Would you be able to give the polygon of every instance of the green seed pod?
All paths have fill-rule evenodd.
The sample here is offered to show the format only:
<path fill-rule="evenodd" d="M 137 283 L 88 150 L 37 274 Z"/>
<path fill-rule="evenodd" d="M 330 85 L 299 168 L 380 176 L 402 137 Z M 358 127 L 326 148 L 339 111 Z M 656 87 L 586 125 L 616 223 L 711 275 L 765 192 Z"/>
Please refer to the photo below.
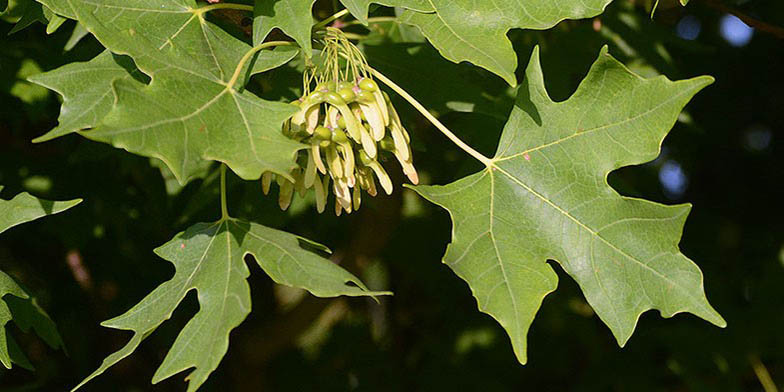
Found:
<path fill-rule="evenodd" d="M 305 116 L 306 122 L 306 130 L 308 134 L 312 134 L 314 130 L 318 125 L 318 122 L 320 114 L 320 110 L 321 104 L 316 104 L 318 105 L 314 105 L 307 109 Z"/>
<path fill-rule="evenodd" d="M 337 125 L 341 128 L 345 129 L 346 127 L 346 121 L 345 119 L 342 115 L 338 117 Z"/>
<path fill-rule="evenodd" d="M 319 90 L 312 92 L 307 96 L 306 101 L 316 102 L 320 103 L 324 101 L 325 97 L 324 95 L 325 93 Z"/>
<path fill-rule="evenodd" d="M 373 93 L 375 98 L 376 105 L 377 105 L 381 112 L 382 116 L 385 126 L 388 126 L 390 123 L 390 116 L 387 105 L 388 105 L 381 90 L 378 90 Z"/>
<path fill-rule="evenodd" d="M 351 143 L 347 142 L 347 143 L 340 144 L 339 149 L 343 157 L 344 163 L 344 172 L 347 176 L 352 178 L 350 186 L 353 186 L 355 179 L 353 179 L 355 166 L 355 159 L 353 149 Z"/>
<path fill-rule="evenodd" d="M 396 150 L 396 147 L 394 142 L 390 137 L 386 137 L 381 140 L 378 144 L 380 148 L 386 151 L 393 152 L 393 154 Z"/>
<path fill-rule="evenodd" d="M 344 172 L 343 171 L 344 167 L 342 162 L 337 152 L 336 147 L 332 146 L 325 149 L 327 160 L 327 165 L 329 169 L 330 174 L 335 180 L 344 176 Z"/>
<path fill-rule="evenodd" d="M 368 104 L 360 103 L 360 108 L 369 125 L 373 139 L 377 141 L 383 139 L 385 132 L 385 126 L 382 114 L 374 101 Z"/>
<path fill-rule="evenodd" d="M 315 143 L 311 145 L 310 153 L 313 159 L 319 172 L 326 174 L 327 172 L 326 168 L 321 158 L 321 149 L 320 144 Z"/>
<path fill-rule="evenodd" d="M 349 107 L 350 106 L 343 104 L 345 105 L 336 105 L 336 106 L 340 113 L 340 115 L 344 118 L 346 125 L 345 129 L 347 130 L 350 137 L 357 141 L 361 139 L 361 125 L 358 119 Z"/>
<path fill-rule="evenodd" d="M 294 192 L 294 183 L 287 180 L 283 180 L 285 181 L 280 185 L 279 196 L 279 207 L 285 211 L 290 206 Z"/>
<path fill-rule="evenodd" d="M 327 128 L 323 126 L 318 126 L 314 131 L 314 136 L 319 139 L 322 140 L 330 140 L 332 136 L 332 132 Z"/>
<path fill-rule="evenodd" d="M 274 179 L 274 174 L 271 172 L 264 172 L 262 175 L 262 188 L 264 195 L 268 195 L 269 193 L 272 182 Z"/>
<path fill-rule="evenodd" d="M 340 178 L 333 181 L 334 187 L 334 191 L 336 198 L 336 202 L 340 204 L 348 213 L 351 213 L 352 201 L 351 193 L 345 178 Z"/>
<path fill-rule="evenodd" d="M 334 92 L 330 92 L 325 94 L 325 101 L 330 104 L 337 106 L 345 106 L 346 102 L 338 93 Z"/>
<path fill-rule="evenodd" d="M 353 209 L 357 211 L 360 207 L 361 203 L 361 190 L 358 186 L 353 189 Z"/>
<path fill-rule="evenodd" d="M 347 89 L 352 89 L 354 86 L 355 85 L 348 81 L 342 81 L 337 84 L 337 88 L 338 90 Z"/>
<path fill-rule="evenodd" d="M 338 93 L 345 102 L 353 102 L 356 98 L 357 97 L 353 90 L 350 88 L 343 88 L 338 91 Z"/>
<path fill-rule="evenodd" d="M 393 185 L 390 178 L 384 169 L 377 161 L 373 161 L 367 166 L 371 168 L 378 178 L 385 192 L 389 195 L 391 194 L 393 189 Z"/>
<path fill-rule="evenodd" d="M 368 104 L 373 103 L 377 100 L 376 99 L 373 93 L 365 90 L 361 91 L 356 97 L 357 102 Z"/>
<path fill-rule="evenodd" d="M 363 125 L 361 128 L 361 138 L 360 138 L 362 146 L 365 151 L 370 158 L 375 158 L 377 155 L 377 149 L 375 141 L 371 135 L 369 130 Z"/>
<path fill-rule="evenodd" d="M 340 128 L 336 128 L 332 130 L 331 136 L 331 140 L 336 143 L 340 144 L 347 143 L 348 139 L 344 131 Z"/>
<path fill-rule="evenodd" d="M 359 155 L 360 161 L 363 165 L 367 166 L 373 162 L 374 162 L 374 159 L 370 158 L 367 153 L 363 150 L 359 150 Z"/>
<path fill-rule="evenodd" d="M 326 140 L 324 140 L 320 141 L 318 145 L 322 148 L 326 148 L 330 146 L 332 144 L 330 139 Z M 331 136 L 330 137 L 331 139 Z"/>
<path fill-rule="evenodd" d="M 366 91 L 373 92 L 378 90 L 379 89 L 377 83 L 371 79 L 367 78 L 365 78 L 360 81 L 359 86 L 361 89 Z"/>
<path fill-rule="evenodd" d="M 317 169 L 315 161 L 313 157 L 312 150 L 307 150 L 307 162 L 303 179 L 304 183 L 304 186 L 307 190 L 313 186 L 317 176 Z"/>
<path fill-rule="evenodd" d="M 327 197 L 329 182 L 329 176 L 324 176 L 323 180 L 317 176 L 314 186 L 316 203 L 316 206 L 318 213 L 323 213 L 327 202 Z"/>

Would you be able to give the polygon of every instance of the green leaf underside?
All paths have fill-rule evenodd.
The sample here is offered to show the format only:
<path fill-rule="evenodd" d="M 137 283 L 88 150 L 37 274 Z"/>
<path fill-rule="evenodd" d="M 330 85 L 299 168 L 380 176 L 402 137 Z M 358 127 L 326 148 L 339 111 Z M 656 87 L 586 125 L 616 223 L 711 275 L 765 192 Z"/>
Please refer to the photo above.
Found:
<path fill-rule="evenodd" d="M 8 275 L 0 270 L 0 362 L 9 370 L 12 366 L 12 361 L 9 349 L 9 343 L 6 336 L 5 325 L 12 320 L 12 316 L 11 311 L 4 299 L 6 295 L 10 296 L 14 296 L 25 299 L 29 297 L 19 285 Z"/>
<path fill-rule="evenodd" d="M 531 29 L 547 29 L 566 19 L 578 19 L 592 17 L 600 14 L 612 0 L 518 0 L 509 2 L 496 0 L 488 1 L 462 0 L 425 0 L 435 12 L 423 13 L 408 10 L 400 18 L 401 22 L 416 25 L 444 57 L 454 62 L 467 61 L 484 68 L 498 75 L 514 87 L 517 82 L 514 73 L 517 67 L 517 57 L 510 40 L 506 36 L 509 30 L 514 28 Z"/>
<path fill-rule="evenodd" d="M 429 0 L 341 0 L 341 2 L 357 20 L 366 25 L 368 22 L 368 17 L 369 7 L 371 3 L 375 3 L 392 7 L 401 7 L 410 10 L 421 12 L 434 12 L 434 9 Z"/>
<path fill-rule="evenodd" d="M 253 223 L 230 219 L 213 223 L 203 223 L 192 226 L 155 251 L 161 257 L 173 263 L 176 269 L 174 277 L 158 287 L 125 314 L 102 323 L 106 327 L 134 331 L 133 337 L 125 347 L 105 359 L 99 368 L 73 390 L 78 388 L 133 352 L 145 338 L 167 319 L 190 290 L 197 290 L 200 307 L 198 312 L 184 327 L 153 377 L 152 382 L 156 383 L 184 370 L 195 368 L 187 377 L 189 391 L 195 391 L 217 367 L 227 350 L 230 332 L 242 322 L 251 309 L 250 289 L 246 279 L 250 275 L 243 256 L 251 254 L 265 272 L 277 283 L 305 289 L 318 297 L 383 295 L 389 293 L 369 291 L 356 277 L 330 261 L 301 248 L 297 236 Z"/>
<path fill-rule="evenodd" d="M 552 102 L 545 89 L 537 48 L 533 54 L 515 106 L 502 135 L 496 155 L 487 169 L 444 186 L 419 186 L 413 188 L 424 197 L 448 210 L 454 224 L 452 238 L 443 261 L 468 283 L 482 311 L 494 317 L 508 333 L 519 361 L 526 363 L 526 333 L 544 297 L 557 288 L 557 275 L 545 261 L 554 259 L 577 281 L 590 305 L 611 330 L 622 347 L 630 337 L 642 312 L 657 308 L 664 317 L 687 311 L 721 327 L 726 323 L 705 298 L 701 270 L 677 248 L 690 205 L 665 206 L 644 200 L 619 196 L 606 182 L 607 175 L 617 168 L 651 161 L 659 154 L 661 143 L 684 106 L 697 92 L 713 81 L 709 76 L 674 82 L 662 77 L 643 80 L 607 54 L 606 46 L 573 96 L 565 102 Z"/>
<path fill-rule="evenodd" d="M 199 11 L 194 1 L 184 0 L 173 1 L 115 0 L 97 2 L 88 0 L 40 0 L 59 14 L 76 19 L 112 53 L 131 56 L 140 71 L 153 79 L 149 85 L 127 77 L 114 78 L 111 84 L 115 102 L 107 115 L 82 135 L 95 140 L 108 143 L 136 154 L 157 158 L 165 162 L 183 185 L 198 172 L 201 160 L 214 160 L 226 163 L 241 177 L 248 180 L 258 179 L 263 171 L 272 171 L 288 177 L 297 151 L 305 146 L 286 138 L 280 131 L 282 124 L 296 109 L 291 105 L 263 100 L 240 88 L 248 76 L 280 66 L 296 56 L 297 50 L 290 48 L 279 48 L 273 51 L 260 51 L 241 71 L 236 84 L 229 85 L 241 58 L 252 48 L 206 20 L 203 12 Z M 66 79 L 48 82 L 65 90 Z M 79 130 L 73 127 L 57 131 L 63 134 Z"/>
<path fill-rule="evenodd" d="M 4 327 L 13 318 L 22 331 L 27 331 L 32 327 L 51 347 L 56 348 L 62 344 L 53 323 L 43 311 L 11 277 L 0 270 L 0 363 L 10 370 L 13 356 L 9 349 L 11 343 L 6 334 Z M 22 193 L 10 200 L 0 200 L 0 233 L 14 226 L 66 210 L 80 203 L 81 199 L 59 202 L 55 202 L 36 198 L 26 193 Z M 13 358 L 13 362 L 23 366 L 30 363 L 19 353 L 20 359 Z M 13 311 L 8 305 L 13 304 Z M 19 298 L 14 300 L 11 296 Z"/>
<path fill-rule="evenodd" d="M 21 8 L 20 12 L 21 16 L 19 20 L 9 32 L 9 36 L 30 26 L 36 22 L 39 22 L 46 25 L 48 22 L 44 14 L 44 10 L 42 6 L 34 0 L 17 0 L 18 2 L 17 7 Z"/>
<path fill-rule="evenodd" d="M 88 62 L 80 63 L 71 63 L 52 71 L 32 76 L 28 79 L 32 82 L 57 92 L 63 97 L 63 101 L 58 126 L 44 135 L 33 140 L 33 142 L 43 142 L 82 130 L 97 126 L 113 107 L 116 98 L 112 86 L 113 82 L 120 79 L 135 80 L 141 84 L 146 84 L 146 76 L 139 71 L 129 57 L 116 55 L 107 50 L 103 52 Z"/>
<path fill-rule="evenodd" d="M 253 31 L 253 44 L 260 44 L 274 28 L 278 28 L 286 34 L 295 39 L 308 57 L 312 54 L 311 35 L 311 28 L 313 20 L 311 9 L 316 0 L 279 0 L 275 1 L 259 1 L 255 2 L 254 10 Z"/>
<path fill-rule="evenodd" d="M 79 199 L 67 201 L 50 201 L 37 198 L 25 192 L 24 192 L 9 200 L 4 200 L 0 199 L 0 233 L 14 226 L 37 219 L 44 216 L 58 213 L 68 209 L 80 203 L 83 200 Z"/>

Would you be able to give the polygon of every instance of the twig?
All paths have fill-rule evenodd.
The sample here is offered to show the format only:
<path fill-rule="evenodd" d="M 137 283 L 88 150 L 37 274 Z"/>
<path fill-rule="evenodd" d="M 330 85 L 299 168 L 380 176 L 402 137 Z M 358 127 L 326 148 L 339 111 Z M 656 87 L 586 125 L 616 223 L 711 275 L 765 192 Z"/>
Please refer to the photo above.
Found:
<path fill-rule="evenodd" d="M 734 15 L 748 25 L 754 28 L 768 33 L 780 39 L 784 39 L 784 28 L 764 22 L 755 18 L 745 14 L 738 10 L 727 6 L 716 0 L 702 0 L 702 2 L 710 7 L 720 11 Z"/>

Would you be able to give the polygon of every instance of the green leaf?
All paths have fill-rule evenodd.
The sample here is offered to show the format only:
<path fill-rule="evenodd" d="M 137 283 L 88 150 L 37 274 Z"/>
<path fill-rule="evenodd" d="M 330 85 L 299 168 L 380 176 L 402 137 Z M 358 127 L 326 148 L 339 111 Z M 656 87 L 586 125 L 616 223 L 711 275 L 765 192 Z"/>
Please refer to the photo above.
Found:
<path fill-rule="evenodd" d="M 278 28 L 291 37 L 302 47 L 306 56 L 311 56 L 312 52 L 311 37 L 311 27 L 313 22 L 312 9 L 315 0 L 276 0 L 272 1 L 255 1 L 254 11 L 253 30 L 253 43 L 256 44 L 262 43 L 267 36 L 274 28 Z"/>
<path fill-rule="evenodd" d="M 607 54 L 606 46 L 575 93 L 566 102 L 552 102 L 545 89 L 537 48 L 532 56 L 525 81 L 520 87 L 517 103 L 503 132 L 496 154 L 485 170 L 444 186 L 421 186 L 413 188 L 424 197 L 448 210 L 454 223 L 452 241 L 443 260 L 469 284 L 481 310 L 493 316 L 508 333 L 520 363 L 526 362 L 526 333 L 544 297 L 556 288 L 557 276 L 546 260 L 556 260 L 578 283 L 591 306 L 612 331 L 621 347 L 628 341 L 642 312 L 657 308 L 665 318 L 680 312 L 690 312 L 721 327 L 727 325 L 705 298 L 701 270 L 677 248 L 690 205 L 666 206 L 620 195 L 607 184 L 606 177 L 614 169 L 650 161 L 659 154 L 661 143 L 690 98 L 713 80 L 709 76 L 674 82 L 662 77 L 643 80 Z"/>
<path fill-rule="evenodd" d="M 47 26 L 46 31 L 47 34 L 51 34 L 55 32 L 66 20 L 66 19 L 54 13 L 50 9 L 43 7 L 44 18 L 49 22 L 46 22 Z"/>
<path fill-rule="evenodd" d="M 134 331 L 133 337 L 125 347 L 106 358 L 98 369 L 74 389 L 78 388 L 130 354 L 164 321 L 168 319 L 189 291 L 197 290 L 200 310 L 184 327 L 153 377 L 152 382 L 156 383 L 187 369 L 196 368 L 187 377 L 189 391 L 195 391 L 217 367 L 228 348 L 230 331 L 244 320 L 251 308 L 250 289 L 246 279 L 250 275 L 244 260 L 245 255 L 252 255 L 267 274 L 277 283 L 305 289 L 318 297 L 382 295 L 389 293 L 368 291 L 361 281 L 332 262 L 301 248 L 297 236 L 253 223 L 230 219 L 212 223 L 203 223 L 192 226 L 155 251 L 161 257 L 173 263 L 176 269 L 174 277 L 161 285 L 126 313 L 101 324 L 108 327 Z"/>
<path fill-rule="evenodd" d="M 4 299 L 6 295 L 19 297 L 20 298 L 29 298 L 22 288 L 15 283 L 11 277 L 1 271 L 0 272 L 0 361 L 8 370 L 13 365 L 9 351 L 9 345 L 6 338 L 5 325 L 12 320 L 12 315 L 10 310 Z"/>
<path fill-rule="evenodd" d="M 9 352 L 9 344 L 4 326 L 13 319 L 18 326 L 25 332 L 32 328 L 54 349 L 63 345 L 53 323 L 46 314 L 10 276 L 0 271 L 0 363 L 10 370 L 12 361 L 21 365 L 29 364 L 23 356 L 16 358 Z M 59 202 L 55 202 L 36 198 L 26 193 L 22 193 L 10 200 L 0 200 L 0 233 L 14 226 L 31 221 L 44 216 L 61 212 L 80 203 L 81 199 Z"/>
<path fill-rule="evenodd" d="M 9 32 L 8 34 L 10 35 L 22 30 L 37 22 L 48 24 L 47 20 L 44 15 L 43 7 L 38 3 L 33 0 L 17 0 L 16 6 L 22 10 L 17 11 L 21 16 L 19 20 Z"/>
<path fill-rule="evenodd" d="M 77 23 L 75 26 L 69 39 L 66 43 L 64 47 L 64 51 L 69 51 L 73 49 L 81 40 L 89 34 L 89 31 L 81 24 Z"/>
<path fill-rule="evenodd" d="M 4 200 L 0 199 L 0 233 L 14 226 L 46 216 L 61 212 L 81 203 L 82 199 L 76 199 L 68 201 L 52 201 L 40 199 L 25 192 L 18 195 L 11 200 Z"/>
<path fill-rule="evenodd" d="M 97 126 L 100 122 L 111 110 L 116 99 L 112 86 L 115 80 L 123 79 L 129 82 L 136 81 L 143 85 L 149 79 L 138 70 L 133 62 L 129 57 L 116 55 L 109 51 L 105 51 L 88 62 L 82 63 L 71 63 L 52 71 L 32 76 L 27 80 L 48 88 L 64 96 L 58 126 L 44 135 L 33 140 L 33 142 L 43 142 L 72 133 Z"/>
<path fill-rule="evenodd" d="M 111 144 L 137 154 L 160 159 L 166 163 L 181 183 L 185 183 L 199 172 L 202 160 L 214 160 L 226 163 L 243 179 L 258 179 L 263 171 L 272 171 L 288 177 L 297 151 L 305 146 L 286 138 L 280 131 L 282 124 L 296 109 L 291 105 L 263 100 L 240 88 L 250 75 L 280 66 L 296 56 L 297 51 L 289 48 L 258 52 L 250 61 L 251 66 L 240 61 L 251 50 L 250 46 L 208 22 L 193 1 L 124 1 L 117 0 L 102 2 L 98 5 L 85 0 L 41 0 L 61 14 L 77 19 L 110 51 L 133 58 L 139 70 L 153 78 L 149 86 L 130 79 L 118 79 L 112 83 L 117 100 L 110 112 L 93 130 L 82 133 L 86 137 Z"/>
<path fill-rule="evenodd" d="M 435 12 L 425 13 L 407 11 L 400 18 L 401 22 L 416 25 L 444 57 L 454 62 L 468 61 L 500 76 L 514 87 L 517 82 L 514 73 L 517 67 L 517 58 L 511 43 L 506 35 L 510 29 L 516 28 L 529 29 L 548 29 L 564 19 L 575 19 L 592 17 L 600 14 L 611 0 L 529 0 L 511 5 L 501 2 L 465 0 L 426 0 Z"/>
<path fill-rule="evenodd" d="M 375 3 L 393 7 L 402 7 L 411 10 L 421 12 L 434 12 L 434 7 L 431 5 L 429 0 L 341 0 L 341 2 L 357 20 L 366 25 L 368 24 L 368 13 L 370 4 Z"/>

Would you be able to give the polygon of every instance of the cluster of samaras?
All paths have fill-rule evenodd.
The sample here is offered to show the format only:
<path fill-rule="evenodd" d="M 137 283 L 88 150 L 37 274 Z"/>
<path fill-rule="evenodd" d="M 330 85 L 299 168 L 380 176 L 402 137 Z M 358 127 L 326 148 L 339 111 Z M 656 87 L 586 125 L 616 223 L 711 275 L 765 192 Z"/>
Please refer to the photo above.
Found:
<path fill-rule="evenodd" d="M 295 191 L 303 197 L 311 187 L 315 190 L 316 205 L 320 214 L 325 209 L 330 188 L 336 196 L 335 211 L 338 216 L 345 210 L 348 214 L 360 207 L 362 190 L 373 196 L 377 195 L 376 177 L 385 192 L 391 194 L 393 187 L 391 179 L 379 162 L 379 154 L 391 153 L 401 165 L 403 171 L 412 183 L 418 184 L 418 175 L 414 167 L 410 146 L 410 139 L 387 95 L 381 91 L 376 83 L 367 76 L 353 81 L 335 81 L 319 84 L 315 91 L 292 103 L 301 109 L 283 125 L 283 133 L 288 137 L 309 145 L 309 149 L 299 152 L 298 167 L 291 172 L 294 182 L 268 172 L 262 178 L 264 193 L 268 193 L 273 179 L 280 185 L 279 204 L 282 209 L 288 209 Z"/>

